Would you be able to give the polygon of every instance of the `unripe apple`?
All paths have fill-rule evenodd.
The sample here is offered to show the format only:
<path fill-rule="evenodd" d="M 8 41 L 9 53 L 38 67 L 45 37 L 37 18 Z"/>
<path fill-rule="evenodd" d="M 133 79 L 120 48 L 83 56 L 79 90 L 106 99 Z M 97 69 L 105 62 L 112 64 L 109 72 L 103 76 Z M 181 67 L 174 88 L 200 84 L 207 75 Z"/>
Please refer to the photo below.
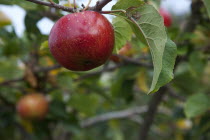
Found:
<path fill-rule="evenodd" d="M 163 17 L 164 21 L 164 25 L 167 27 L 170 27 L 172 23 L 172 18 L 169 12 L 165 10 L 162 8 L 161 8 L 159 12 L 161 13 L 159 14 Z"/>
<path fill-rule="evenodd" d="M 18 101 L 17 105 L 17 109 L 16 107 L 18 113 L 22 118 L 27 119 L 34 120 L 39 119 L 43 119 L 47 113 L 48 111 L 48 102 L 45 97 L 45 96 L 39 93 L 33 93 L 25 95 Z"/>
<path fill-rule="evenodd" d="M 86 11 L 82 12 L 65 15 L 57 21 L 53 27 L 50 33 L 49 38 L 49 44 L 50 50 L 55 59 L 64 67 L 70 70 L 77 71 L 86 71 L 94 68 L 104 64 L 111 54 L 114 46 L 114 31 L 112 26 L 108 20 L 104 16 L 97 12 L 91 11 Z"/>

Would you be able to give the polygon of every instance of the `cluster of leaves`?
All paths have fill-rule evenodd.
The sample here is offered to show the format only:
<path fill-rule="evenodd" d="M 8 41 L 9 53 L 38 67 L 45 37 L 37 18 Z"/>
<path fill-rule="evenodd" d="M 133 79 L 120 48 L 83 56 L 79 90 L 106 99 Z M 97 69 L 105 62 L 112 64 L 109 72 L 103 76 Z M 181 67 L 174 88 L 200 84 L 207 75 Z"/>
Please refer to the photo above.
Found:
<path fill-rule="evenodd" d="M 201 14 L 198 18 L 199 24 L 187 32 L 183 31 L 180 27 L 175 25 L 166 30 L 163 24 L 163 20 L 156 9 L 151 5 L 146 4 L 141 0 L 119 0 L 112 8 L 112 10 L 122 9 L 126 11 L 126 15 L 121 13 L 115 13 L 116 17 L 112 21 L 115 31 L 115 54 L 128 42 L 133 46 L 129 51 L 130 57 L 116 64 L 112 61 L 109 61 L 103 66 L 88 72 L 72 72 L 58 66 L 50 54 L 47 45 L 48 36 L 42 34 L 36 24 L 44 17 L 50 18 L 53 22 L 63 15 L 62 11 L 24 1 L 12 0 L 1 0 L 0 4 L 13 5 L 17 5 L 23 8 L 27 12 L 24 20 L 26 29 L 22 37 L 17 36 L 6 14 L 0 14 L 0 62 L 1 66 L 0 71 L 0 137 L 2 140 L 17 139 L 69 139 L 70 137 L 75 140 L 92 140 L 100 138 L 102 140 L 111 139 L 118 140 L 129 139 L 133 140 L 138 138 L 139 129 L 143 121 L 145 111 L 139 115 L 133 114 L 126 116 L 124 120 L 116 119 L 108 119 L 99 123 L 88 125 L 88 118 L 110 112 L 133 109 L 133 107 L 138 107 L 147 106 L 152 96 L 146 93 L 153 93 L 173 79 L 175 79 L 167 86 L 167 93 L 155 118 L 150 135 L 151 139 L 170 139 L 172 135 L 178 139 L 189 139 L 193 137 L 196 139 L 210 137 L 208 133 L 210 129 L 209 105 L 210 65 L 208 61 L 210 43 L 208 38 L 210 37 L 210 28 L 208 14 L 210 8 L 207 0 L 204 3 L 207 8 L 201 7 Z M 15 110 L 15 106 L 20 97 L 31 92 L 40 92 L 45 94 L 50 100 L 50 109 L 46 118 L 38 123 L 29 121 L 23 120 L 18 116 Z M 178 52 L 178 57 L 173 76 L 174 63 Z M 177 49 L 172 39 L 178 44 Z M 128 59 L 137 63 L 129 63 Z M 150 66 L 152 63 L 154 67 L 154 71 Z M 189 23 L 188 27 L 194 25 Z"/>

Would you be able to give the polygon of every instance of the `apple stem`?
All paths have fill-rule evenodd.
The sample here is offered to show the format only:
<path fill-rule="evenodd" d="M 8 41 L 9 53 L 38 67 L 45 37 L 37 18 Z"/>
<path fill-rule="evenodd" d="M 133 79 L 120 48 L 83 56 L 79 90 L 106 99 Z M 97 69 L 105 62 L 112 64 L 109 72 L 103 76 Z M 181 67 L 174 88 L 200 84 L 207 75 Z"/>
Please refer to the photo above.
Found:
<path fill-rule="evenodd" d="M 83 10 L 84 11 L 86 11 L 89 7 L 90 4 L 92 0 L 89 0 L 88 4 L 87 5 Z"/>
<path fill-rule="evenodd" d="M 76 0 L 74 0 L 73 4 L 74 2 L 74 9 L 76 9 Z"/>

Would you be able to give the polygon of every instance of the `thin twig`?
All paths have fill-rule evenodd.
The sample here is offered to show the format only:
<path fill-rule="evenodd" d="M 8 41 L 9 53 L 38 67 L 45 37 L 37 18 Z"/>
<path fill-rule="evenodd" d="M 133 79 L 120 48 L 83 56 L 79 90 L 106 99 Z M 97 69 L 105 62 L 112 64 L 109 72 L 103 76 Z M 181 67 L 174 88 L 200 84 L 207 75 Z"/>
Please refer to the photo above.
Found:
<path fill-rule="evenodd" d="M 25 0 L 28 1 L 38 4 L 47 6 L 57 8 L 55 9 L 60 9 L 64 11 L 71 12 L 71 13 L 75 12 L 76 7 L 75 0 L 74 1 L 74 8 L 71 8 L 57 4 L 53 2 L 46 2 L 38 0 Z M 89 9 L 87 10 L 97 11 L 101 11 L 103 7 L 107 4 L 113 0 L 101 0 L 97 2 L 95 6 L 87 8 Z"/>
<path fill-rule="evenodd" d="M 93 7 L 88 8 L 88 10 L 99 11 L 101 11 L 104 6 L 108 4 L 108 3 L 112 1 L 113 0 L 99 0 L 101 1 L 97 1 L 96 5 Z"/>
<path fill-rule="evenodd" d="M 38 72 L 46 72 L 57 69 L 61 68 L 62 66 L 58 64 L 52 66 L 39 68 L 35 71 Z"/>
<path fill-rule="evenodd" d="M 130 64 L 134 64 L 134 65 L 146 67 L 150 68 L 154 67 L 151 65 L 153 64 L 147 63 L 140 62 L 140 60 L 138 60 L 124 56 L 120 55 L 114 55 L 117 56 L 123 60 L 123 63 Z"/>
<path fill-rule="evenodd" d="M 143 121 L 138 120 L 134 120 L 135 118 L 141 114 L 146 112 L 148 108 L 147 106 L 136 106 L 138 107 L 134 107 L 123 110 L 118 111 L 114 111 L 106 113 L 93 117 L 86 119 L 82 121 L 81 122 L 80 124 L 83 128 L 92 126 L 102 122 L 108 121 L 114 119 L 128 119 L 133 121 L 137 121 L 137 123 L 142 123 Z M 159 107 L 159 112 L 162 113 L 169 115 L 173 114 L 172 113 L 170 110 L 164 107 Z"/>
<path fill-rule="evenodd" d="M 41 1 L 37 0 L 25 0 L 28 1 L 38 4 L 47 6 L 52 7 L 63 10 L 64 11 L 70 12 L 74 12 L 74 8 L 71 8 L 64 6 L 54 3 Z"/>
<path fill-rule="evenodd" d="M 89 8 L 89 6 L 92 0 L 89 0 L 88 5 L 87 3 L 86 7 L 82 10 L 85 11 Z"/>
<path fill-rule="evenodd" d="M 156 113 L 158 109 L 158 106 L 161 102 L 163 98 L 166 93 L 167 90 L 166 87 L 161 87 L 159 91 L 153 95 L 152 99 L 150 100 L 148 110 L 145 116 L 144 122 L 141 126 L 140 134 L 139 139 L 140 140 L 146 140 L 148 136 L 148 133 L 152 124 Z"/>
<path fill-rule="evenodd" d="M 181 96 L 177 93 L 176 92 L 171 86 L 168 85 L 166 86 L 169 92 L 168 96 L 169 94 L 170 96 L 175 98 L 183 102 L 187 101 L 186 100 L 186 98 L 182 96 Z"/>
<path fill-rule="evenodd" d="M 83 128 L 91 126 L 100 122 L 102 122 L 113 119 L 121 119 L 130 117 L 137 114 L 144 113 L 147 109 L 147 107 L 146 106 L 142 106 L 140 107 L 136 107 L 120 111 L 115 111 L 107 113 L 100 115 L 90 118 L 87 119 L 82 121 L 81 123 L 81 127 L 83 127 Z"/>
<path fill-rule="evenodd" d="M 19 82 L 24 80 L 24 78 L 18 78 L 16 79 L 8 80 L 0 83 L 0 86 L 6 85 L 14 83 Z"/>

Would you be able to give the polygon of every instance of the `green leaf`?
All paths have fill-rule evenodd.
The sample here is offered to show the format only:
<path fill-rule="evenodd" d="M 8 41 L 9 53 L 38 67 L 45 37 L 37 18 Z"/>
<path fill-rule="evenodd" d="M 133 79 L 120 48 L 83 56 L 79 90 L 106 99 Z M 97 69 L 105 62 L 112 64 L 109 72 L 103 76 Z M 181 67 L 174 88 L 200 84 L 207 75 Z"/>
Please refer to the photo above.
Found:
<path fill-rule="evenodd" d="M 194 94 L 196 95 L 191 95 L 193 96 L 189 97 L 185 104 L 184 111 L 186 116 L 189 118 L 195 117 L 202 114 L 210 108 L 210 106 L 209 108 L 210 104 L 209 100 L 210 100 L 209 96 L 208 96 L 204 94 Z"/>
<path fill-rule="evenodd" d="M 84 94 L 74 94 L 71 98 L 69 102 L 69 104 L 70 106 L 75 108 L 77 110 L 81 112 L 79 113 L 83 113 L 89 116 L 90 115 L 94 114 L 96 110 L 98 107 L 98 96 L 94 94 L 88 94 L 90 95 Z"/>
<path fill-rule="evenodd" d="M 136 35 L 141 41 L 149 46 L 151 53 L 154 67 L 154 71 L 152 83 L 150 88 L 149 93 L 153 93 L 157 91 L 160 87 L 172 79 L 171 74 L 170 74 L 173 69 L 174 68 L 163 68 L 168 65 L 163 65 L 163 61 L 165 46 L 167 41 L 167 37 L 163 20 L 158 11 L 151 5 L 146 4 L 142 5 L 133 5 L 131 1 L 128 1 L 129 5 L 130 7 L 125 7 L 128 9 L 127 12 L 127 16 L 128 14 L 127 20 Z M 115 8 L 123 9 L 124 7 L 120 7 L 118 3 L 117 2 L 117 6 L 113 6 L 113 10 L 117 10 Z M 175 62 L 175 57 L 172 57 L 171 62 Z M 175 55 L 176 55 L 176 51 L 175 51 L 171 53 Z M 164 77 L 165 81 L 161 78 Z M 171 71 L 169 72 L 165 72 L 169 70 Z M 168 79 L 167 76 L 171 76 Z M 134 9 L 133 7 L 138 7 Z M 159 83 L 157 82 L 162 81 Z M 166 53 L 168 52 L 167 50 Z"/>
<path fill-rule="evenodd" d="M 208 0 L 203 0 L 205 6 L 207 10 L 209 17 L 210 19 L 210 1 Z"/>
<path fill-rule="evenodd" d="M 125 45 L 127 41 L 131 40 L 132 34 L 133 33 L 131 28 L 127 22 L 124 19 L 117 17 L 115 18 L 114 18 L 112 22 L 114 27 L 115 35 L 115 50 L 116 52 L 120 49 Z"/>
<path fill-rule="evenodd" d="M 31 33 L 35 34 L 33 33 L 37 34 L 40 34 L 40 32 L 37 26 L 36 27 L 36 23 L 43 17 L 35 10 L 30 10 L 28 11 L 27 12 L 27 13 L 25 17 L 25 24 L 27 32 Z"/>
<path fill-rule="evenodd" d="M 202 58 L 203 54 L 201 52 L 195 51 L 193 52 L 192 52 L 189 58 L 189 62 L 190 66 L 191 69 L 190 69 L 194 77 L 195 76 L 199 78 L 202 74 L 204 70 L 206 62 L 205 59 Z"/>
<path fill-rule="evenodd" d="M 18 0 L 1 0 L 1 4 L 10 5 L 17 5 L 25 9 L 26 10 L 33 10 L 37 9 L 38 6 L 39 5 L 31 2 L 25 2 Z"/>
<path fill-rule="evenodd" d="M 0 77 L 4 79 L 13 79 L 18 78 L 23 76 L 23 70 L 21 70 L 21 69 L 18 65 L 18 60 L 15 58 L 12 58 L 8 59 L 1 59 L 0 62 L 1 67 L 0 70 Z"/>
<path fill-rule="evenodd" d="M 183 94 L 190 94 L 195 93 L 202 92 L 204 85 L 201 83 L 199 79 L 194 76 L 193 75 L 191 71 L 189 63 L 185 62 L 181 62 L 176 68 L 175 75 L 175 77 L 173 81 L 173 85 L 175 85 L 175 87 L 182 91 Z"/>
<path fill-rule="evenodd" d="M 59 0 L 54 0 L 52 1 L 58 4 L 59 2 Z"/>
<path fill-rule="evenodd" d="M 125 66 L 121 68 L 120 68 L 116 76 L 113 81 L 111 88 L 111 92 L 113 96 L 121 98 L 124 98 L 128 100 L 131 98 L 132 98 L 131 93 L 134 82 L 133 80 L 135 75 L 133 74 L 136 73 L 139 71 L 139 67 L 131 65 L 127 65 L 129 66 Z"/>
<path fill-rule="evenodd" d="M 162 86 L 166 84 L 172 80 L 174 76 L 173 71 L 175 63 L 175 61 L 177 54 L 177 48 L 175 43 L 169 39 L 168 39 L 166 43 L 166 44 L 163 56 L 162 65 L 163 63 L 162 72 L 161 70 L 160 76 L 157 83 L 156 88 L 158 89 Z"/>
<path fill-rule="evenodd" d="M 124 9 L 125 10 L 131 7 L 135 7 L 140 5 L 144 3 L 143 0 L 129 0 L 131 1 L 125 0 L 119 0 L 112 8 L 112 10 Z"/>
<path fill-rule="evenodd" d="M 61 88 L 67 90 L 69 89 L 70 91 L 73 87 L 72 88 L 73 82 L 71 77 L 71 73 L 63 72 L 64 73 L 59 73 L 61 74 L 57 75 L 57 80 L 58 84 L 60 87 Z"/>
<path fill-rule="evenodd" d="M 68 119 L 69 116 L 68 115 L 66 112 L 66 108 L 64 103 L 61 101 L 57 100 L 53 100 L 50 104 L 49 109 L 49 117 L 52 118 L 63 120 Z"/>

